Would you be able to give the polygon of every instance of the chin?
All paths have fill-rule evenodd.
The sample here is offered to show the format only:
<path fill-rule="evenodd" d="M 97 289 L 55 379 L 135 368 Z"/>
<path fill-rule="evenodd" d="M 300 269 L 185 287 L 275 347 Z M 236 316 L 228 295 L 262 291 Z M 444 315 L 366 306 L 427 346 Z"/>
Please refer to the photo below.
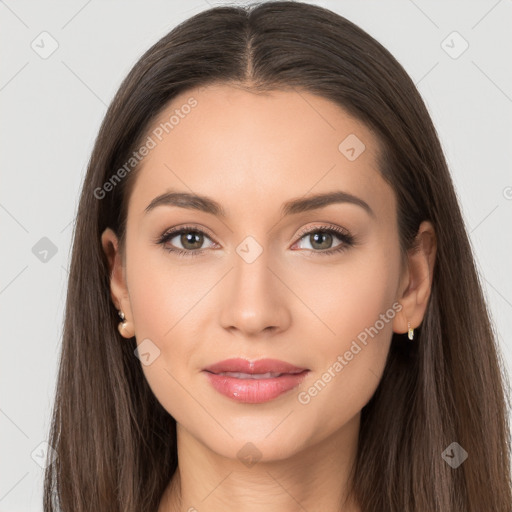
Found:
<path fill-rule="evenodd" d="M 308 437 L 305 432 L 297 430 L 286 423 L 292 417 L 293 413 L 283 423 L 283 419 L 290 413 L 286 413 L 261 422 L 253 418 L 237 418 L 237 422 L 231 423 L 227 421 L 222 422 L 229 434 L 222 428 L 211 429 L 191 432 L 200 442 L 219 455 L 231 459 L 237 459 L 248 467 L 257 462 L 267 462 L 283 460 L 294 456 L 313 442 L 312 438 L 308 444 Z"/>

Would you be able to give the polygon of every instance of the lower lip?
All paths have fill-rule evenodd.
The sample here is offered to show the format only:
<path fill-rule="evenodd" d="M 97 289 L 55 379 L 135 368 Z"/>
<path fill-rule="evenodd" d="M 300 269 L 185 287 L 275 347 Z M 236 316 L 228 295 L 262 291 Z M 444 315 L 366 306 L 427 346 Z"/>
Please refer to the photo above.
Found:
<path fill-rule="evenodd" d="M 286 392 L 298 386 L 305 377 L 309 370 L 304 370 L 303 372 L 295 374 L 285 374 L 281 376 L 273 378 L 257 379 L 243 379 L 205 372 L 212 386 L 220 393 L 236 401 L 246 403 L 263 403 L 274 399 Z"/>

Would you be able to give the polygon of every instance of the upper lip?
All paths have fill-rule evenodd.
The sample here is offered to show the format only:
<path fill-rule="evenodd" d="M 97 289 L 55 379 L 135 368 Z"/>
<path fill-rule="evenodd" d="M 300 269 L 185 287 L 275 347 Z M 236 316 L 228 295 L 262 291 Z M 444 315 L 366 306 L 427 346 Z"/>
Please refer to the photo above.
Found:
<path fill-rule="evenodd" d="M 204 370 L 212 373 L 231 372 L 236 372 L 252 374 L 263 374 L 271 372 L 276 373 L 299 373 L 307 369 L 305 368 L 301 368 L 280 360 L 270 359 L 261 359 L 253 361 L 240 358 L 231 358 L 216 363 L 205 368 Z"/>

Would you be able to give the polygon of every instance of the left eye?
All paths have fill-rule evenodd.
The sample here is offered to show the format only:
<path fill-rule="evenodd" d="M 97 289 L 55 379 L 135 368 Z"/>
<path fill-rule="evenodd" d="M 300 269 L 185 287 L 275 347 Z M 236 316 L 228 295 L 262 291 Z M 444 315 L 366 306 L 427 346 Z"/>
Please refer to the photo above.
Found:
<path fill-rule="evenodd" d="M 315 231 L 311 231 L 302 236 L 300 240 L 304 240 L 310 243 L 310 247 L 299 247 L 302 248 L 309 249 L 328 250 L 333 248 L 332 244 L 334 239 L 337 238 L 342 241 L 333 247 L 337 247 L 343 244 L 342 236 L 333 230 L 324 230 L 316 229 Z"/>

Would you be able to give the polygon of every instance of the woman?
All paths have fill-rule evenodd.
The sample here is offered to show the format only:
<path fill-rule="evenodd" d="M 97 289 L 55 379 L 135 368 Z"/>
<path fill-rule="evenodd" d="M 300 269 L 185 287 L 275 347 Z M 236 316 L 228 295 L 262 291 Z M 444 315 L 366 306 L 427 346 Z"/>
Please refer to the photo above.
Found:
<path fill-rule="evenodd" d="M 454 189 L 435 129 L 416 88 L 402 67 L 378 42 L 347 20 L 323 8 L 296 2 L 272 2 L 250 7 L 216 7 L 184 21 L 143 55 L 121 86 L 106 115 L 89 164 L 78 211 L 68 292 L 62 354 L 50 442 L 59 455 L 45 475 L 45 510 L 102 511 L 262 510 L 403 511 L 510 511 L 512 507 L 505 381 L 495 340 Z"/>

